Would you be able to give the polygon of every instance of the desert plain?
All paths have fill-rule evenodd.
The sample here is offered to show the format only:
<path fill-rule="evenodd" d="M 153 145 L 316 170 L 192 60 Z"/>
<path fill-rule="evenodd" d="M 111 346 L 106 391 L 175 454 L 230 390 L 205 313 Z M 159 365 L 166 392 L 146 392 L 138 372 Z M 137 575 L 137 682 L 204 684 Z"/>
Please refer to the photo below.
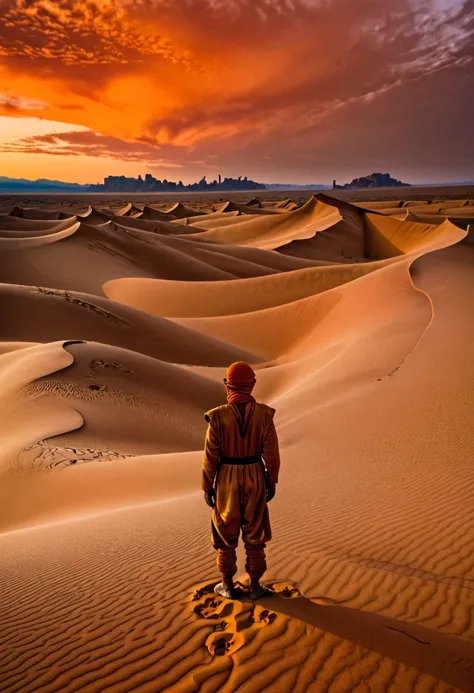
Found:
<path fill-rule="evenodd" d="M 306 192 L 212 195 L 4 196 L 0 197 L 0 688 L 1 692 L 174 693 L 474 693 L 474 241 L 474 188 L 455 188 Z M 226 367 L 235 360 L 247 360 L 257 372 L 256 398 L 274 407 L 282 461 L 280 480 L 270 511 L 274 536 L 267 550 L 269 568 L 263 580 L 275 593 L 261 601 L 221 599 L 211 591 L 218 578 L 210 536 L 210 513 L 200 491 L 200 469 L 205 430 L 204 411 L 226 402 L 222 380 Z M 245 583 L 241 550 L 239 580 Z"/>

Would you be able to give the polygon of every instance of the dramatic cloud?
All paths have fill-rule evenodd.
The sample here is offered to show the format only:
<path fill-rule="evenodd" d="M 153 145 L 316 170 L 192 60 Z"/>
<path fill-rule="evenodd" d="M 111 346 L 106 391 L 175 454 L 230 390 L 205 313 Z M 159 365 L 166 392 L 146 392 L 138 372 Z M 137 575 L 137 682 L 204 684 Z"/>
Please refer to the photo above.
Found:
<path fill-rule="evenodd" d="M 49 105 L 39 100 L 26 98 L 18 95 L 2 93 L 0 91 L 0 106 L 7 110 L 21 111 L 36 110 L 42 110 Z"/>
<path fill-rule="evenodd" d="M 365 169 L 368 149 L 385 153 L 370 158 L 372 165 L 415 180 L 425 174 L 419 145 L 429 131 L 439 144 L 439 167 L 435 176 L 443 178 L 443 161 L 449 160 L 449 175 L 465 178 L 470 172 L 461 156 L 458 175 L 452 153 L 458 152 L 461 140 L 473 154 L 472 127 L 464 126 L 466 109 L 474 108 L 474 0 L 222 0 L 0 0 L 0 90 L 6 93 L 14 78 L 17 100 L 0 100 L 0 113 L 19 116 L 31 108 L 41 109 L 41 118 L 84 126 L 91 133 L 72 140 L 65 135 L 46 142 L 29 135 L 2 145 L 1 155 L 7 162 L 15 154 L 34 159 L 34 152 L 107 158 L 158 167 L 180 166 L 204 172 L 219 168 L 230 175 L 242 172 L 263 179 L 330 180 L 334 170 L 345 176 L 368 173 Z M 417 93 L 424 93 L 430 108 L 445 110 L 442 90 L 450 90 L 449 119 L 436 117 L 432 110 L 421 119 Z M 467 85 L 467 92 L 458 95 L 449 85 Z M 410 121 L 410 112 L 418 113 L 419 122 Z M 381 111 L 384 115 L 383 128 L 376 119 Z M 413 161 L 414 147 L 422 160 Z M 358 130 L 353 142 L 351 129 Z"/>
<path fill-rule="evenodd" d="M 166 153 L 177 154 L 174 147 L 158 147 L 144 143 L 128 143 L 114 137 L 101 135 L 91 131 L 73 131 L 44 134 L 37 134 L 11 141 L 0 143 L 0 153 L 33 154 L 50 154 L 58 156 L 86 156 L 115 159 L 121 161 L 141 162 L 156 166 L 172 168 L 178 168 L 182 166 L 165 157 Z"/>
<path fill-rule="evenodd" d="M 109 0 L 18 0 L 12 2 L 2 0 L 3 13 L 0 19 L 3 40 L 0 53 L 6 56 L 19 56 L 35 59 L 59 60 L 68 65 L 126 64 L 148 55 L 157 56 L 173 62 L 187 63 L 189 57 L 186 51 L 176 49 L 169 40 L 156 33 L 147 34 L 120 3 Z"/>

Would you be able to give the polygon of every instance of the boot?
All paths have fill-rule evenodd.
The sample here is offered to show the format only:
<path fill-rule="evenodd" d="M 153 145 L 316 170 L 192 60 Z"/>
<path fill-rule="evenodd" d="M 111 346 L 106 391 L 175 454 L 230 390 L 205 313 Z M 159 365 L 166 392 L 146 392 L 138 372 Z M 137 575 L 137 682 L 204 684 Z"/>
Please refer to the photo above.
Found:
<path fill-rule="evenodd" d="M 250 599 L 255 600 L 259 599 L 269 593 L 268 588 L 261 584 L 258 578 L 252 578 L 250 581 Z"/>
<path fill-rule="evenodd" d="M 233 580 L 232 576 L 226 576 L 222 575 L 223 579 L 221 583 L 217 584 L 214 588 L 214 592 L 218 595 L 227 599 L 233 599 L 235 595 L 234 591 L 234 587 Z"/>

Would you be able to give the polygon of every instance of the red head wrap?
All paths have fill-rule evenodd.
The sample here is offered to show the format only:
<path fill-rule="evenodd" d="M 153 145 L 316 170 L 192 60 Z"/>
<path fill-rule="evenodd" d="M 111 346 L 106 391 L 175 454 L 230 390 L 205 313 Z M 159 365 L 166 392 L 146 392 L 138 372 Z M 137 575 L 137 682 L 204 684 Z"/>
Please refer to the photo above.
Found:
<path fill-rule="evenodd" d="M 226 377 L 227 401 L 231 404 L 250 402 L 255 401 L 251 393 L 254 387 L 256 381 L 254 372 L 250 365 L 244 362 L 235 362 L 226 370 Z"/>

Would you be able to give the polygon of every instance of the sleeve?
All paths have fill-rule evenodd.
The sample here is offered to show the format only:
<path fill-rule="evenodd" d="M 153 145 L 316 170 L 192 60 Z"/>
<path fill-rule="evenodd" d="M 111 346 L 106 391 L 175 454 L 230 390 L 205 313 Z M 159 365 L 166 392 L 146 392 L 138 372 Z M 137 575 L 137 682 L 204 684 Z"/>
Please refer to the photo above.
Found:
<path fill-rule="evenodd" d="M 280 463 L 279 446 L 277 434 L 274 423 L 273 418 L 275 411 L 274 409 L 270 409 L 265 432 L 263 451 L 263 456 L 269 475 L 271 483 L 274 485 L 278 482 Z"/>
<path fill-rule="evenodd" d="M 202 491 L 210 491 L 213 486 L 216 472 L 220 459 L 220 446 L 218 436 L 213 426 L 212 418 L 206 413 L 205 418 L 209 425 L 206 433 L 202 465 Z"/>

